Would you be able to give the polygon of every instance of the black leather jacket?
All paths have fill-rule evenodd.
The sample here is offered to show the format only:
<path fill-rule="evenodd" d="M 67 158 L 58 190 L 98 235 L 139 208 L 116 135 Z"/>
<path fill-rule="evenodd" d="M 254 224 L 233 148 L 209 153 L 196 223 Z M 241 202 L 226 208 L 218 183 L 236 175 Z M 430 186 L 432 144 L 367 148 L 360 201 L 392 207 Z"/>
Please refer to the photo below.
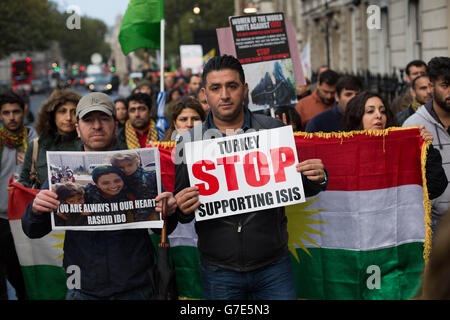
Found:
<path fill-rule="evenodd" d="M 250 271 L 269 264 L 275 261 L 288 253 L 288 246 L 287 220 L 284 207 L 280 207 L 261 211 L 241 214 L 228 217 L 201 221 L 194 224 L 198 235 L 198 247 L 202 258 L 211 264 L 236 271 Z M 190 186 L 187 167 L 182 160 L 183 154 L 183 137 L 186 141 L 187 136 L 183 136 L 177 145 L 177 162 L 181 162 L 175 166 L 175 195 L 183 189 Z M 283 126 L 281 121 L 259 114 L 251 114 L 251 128 L 257 130 L 275 128 Z M 312 196 L 326 189 L 327 183 L 319 184 L 312 182 L 302 175 L 302 179 L 305 192 L 305 196 Z M 191 141 L 202 139 L 203 133 L 211 127 L 209 117 L 202 125 L 201 130 L 192 128 L 187 134 L 191 134 Z M 177 216 L 180 223 L 187 223 L 193 220 L 195 216 L 195 212 L 185 215 L 177 208 Z M 216 134 L 207 135 L 209 138 L 220 137 L 224 136 L 216 129 Z"/>

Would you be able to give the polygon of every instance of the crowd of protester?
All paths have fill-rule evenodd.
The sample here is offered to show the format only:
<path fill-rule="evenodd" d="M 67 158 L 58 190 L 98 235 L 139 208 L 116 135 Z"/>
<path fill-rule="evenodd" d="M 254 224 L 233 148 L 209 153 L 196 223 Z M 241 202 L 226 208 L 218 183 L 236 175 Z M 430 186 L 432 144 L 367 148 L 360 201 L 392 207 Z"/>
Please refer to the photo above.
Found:
<path fill-rule="evenodd" d="M 448 214 L 450 199 L 450 191 L 447 178 L 450 174 L 450 92 L 448 88 L 450 80 L 450 57 L 435 57 L 427 63 L 419 60 L 411 61 L 406 67 L 406 80 L 409 84 L 404 92 L 390 104 L 376 92 L 368 92 L 356 77 L 347 75 L 343 76 L 327 67 L 320 67 L 317 83 L 313 84 L 307 79 L 307 85 L 297 87 L 298 103 L 294 106 L 275 109 L 275 117 L 285 124 L 293 126 L 294 131 L 319 132 L 333 132 L 359 130 L 381 130 L 396 126 L 419 125 L 422 138 L 432 142 L 427 160 L 427 176 L 428 190 L 432 204 L 432 231 L 448 230 Z M 2 153 L 0 186 L 5 189 L 8 184 L 6 170 L 11 170 L 10 174 L 18 170 L 5 157 L 13 157 L 20 169 L 19 182 L 27 187 L 40 186 L 48 179 L 46 151 L 74 151 L 87 144 L 88 140 L 76 125 L 77 121 L 76 110 L 81 97 L 72 89 L 62 89 L 52 93 L 40 109 L 35 126 L 37 135 L 33 133 L 35 129 L 24 127 L 24 109 L 20 97 L 12 93 L 0 96 L 0 116 L 3 123 L 1 145 Z M 123 75 L 118 91 L 119 97 L 114 103 L 118 128 L 115 138 L 119 150 L 147 147 L 160 139 L 156 128 L 157 116 L 156 100 L 159 89 L 159 80 L 153 72 L 147 72 L 142 79 L 129 79 L 129 75 Z M 189 70 L 176 76 L 165 77 L 164 88 L 166 93 L 165 116 L 168 126 L 162 141 L 176 141 L 191 128 L 212 118 L 210 114 L 211 102 L 207 101 L 204 75 L 192 74 Z M 8 225 L 3 223 L 6 217 L 2 217 L 2 246 L 9 248 L 1 258 L 1 282 L 8 278 L 22 298 L 26 298 L 22 282 L 16 279 L 19 265 Z M 450 241 L 442 234 L 437 252 L 442 263 L 448 263 Z M 16 105 L 21 117 L 9 122 L 4 110 Z M 426 291 L 426 297 L 450 298 L 447 287 L 440 296 L 432 295 L 431 291 Z M 22 151 L 22 157 L 4 152 L 6 148 Z M 29 136 L 26 151 L 20 142 L 25 141 L 24 134 Z M 6 213 L 7 201 L 3 199 L 1 213 Z M 33 165 L 33 151 L 37 147 L 37 162 Z M 423 287 L 427 289 L 434 287 L 434 283 Z M 441 220 L 444 225 L 438 229 Z M 2 197 L 7 197 L 7 193 L 3 192 Z M 9 140 L 20 141 L 14 144 Z M 432 250 L 432 262 L 435 257 Z M 4 290 L 1 294 L 5 299 Z"/>

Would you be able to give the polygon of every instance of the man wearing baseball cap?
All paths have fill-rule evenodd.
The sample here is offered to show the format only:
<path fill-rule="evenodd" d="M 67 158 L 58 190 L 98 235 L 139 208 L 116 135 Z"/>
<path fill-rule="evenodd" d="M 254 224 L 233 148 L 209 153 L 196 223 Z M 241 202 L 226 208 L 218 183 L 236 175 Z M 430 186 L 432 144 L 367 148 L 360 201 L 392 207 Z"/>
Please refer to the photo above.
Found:
<path fill-rule="evenodd" d="M 113 102 L 109 96 L 103 93 L 97 92 L 93 92 L 81 98 L 76 109 L 76 118 L 77 120 L 76 129 L 81 140 L 84 146 L 84 151 L 102 151 L 113 150 L 115 147 L 116 137 L 118 126 L 115 116 L 115 107 Z"/>
<path fill-rule="evenodd" d="M 115 231 L 75 231 L 67 230 L 65 234 L 63 265 L 66 269 L 70 266 L 79 266 L 81 281 L 80 288 L 69 288 L 65 299 L 72 300 L 133 300 L 152 299 L 155 294 L 150 283 L 149 273 L 154 263 L 153 259 L 154 253 L 153 245 L 147 229 L 128 229 Z M 106 151 L 117 150 L 115 140 L 117 129 L 114 104 L 108 95 L 97 92 L 93 92 L 83 97 L 79 102 L 76 109 L 76 116 L 77 120 L 76 129 L 82 142 L 81 151 Z M 22 217 L 22 227 L 26 235 L 31 238 L 41 238 L 51 231 L 50 212 L 57 209 L 59 204 L 56 193 L 48 189 L 48 181 L 46 181 L 34 200 L 27 208 Z M 157 205 L 156 210 L 161 211 L 161 199 L 167 198 L 168 215 L 167 224 L 167 230 L 169 234 L 175 229 L 177 222 L 175 214 L 176 202 L 171 192 L 163 192 L 156 197 Z"/>

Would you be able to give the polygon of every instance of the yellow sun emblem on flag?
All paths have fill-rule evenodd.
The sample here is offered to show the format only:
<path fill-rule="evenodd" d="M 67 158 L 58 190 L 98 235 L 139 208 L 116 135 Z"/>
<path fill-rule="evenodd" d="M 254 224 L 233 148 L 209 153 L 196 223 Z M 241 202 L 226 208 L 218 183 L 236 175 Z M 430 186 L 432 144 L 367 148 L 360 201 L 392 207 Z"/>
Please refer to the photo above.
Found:
<path fill-rule="evenodd" d="M 318 209 L 308 210 L 306 209 L 320 197 L 318 196 L 300 204 L 288 206 L 285 207 L 285 212 L 288 220 L 287 227 L 289 237 L 288 248 L 299 263 L 300 261 L 296 251 L 295 244 L 305 251 L 310 257 L 311 255 L 302 240 L 302 239 L 318 247 L 320 247 L 316 242 L 307 235 L 307 233 L 320 235 L 321 236 L 327 236 L 309 226 L 309 225 L 316 224 L 324 224 L 328 222 L 312 219 L 309 217 L 319 212 L 324 211 L 324 209 Z"/>
<path fill-rule="evenodd" d="M 309 217 L 313 215 L 324 210 L 324 209 L 305 210 L 320 197 L 318 196 L 300 204 L 288 206 L 285 207 L 285 213 L 288 220 L 287 229 L 289 236 L 288 247 L 291 252 L 298 262 L 301 262 L 297 254 L 294 244 L 298 246 L 310 256 L 312 256 L 301 239 L 309 242 L 318 247 L 320 247 L 316 242 L 309 237 L 306 233 L 317 234 L 317 235 L 326 236 L 320 232 L 310 227 L 309 225 L 316 224 L 325 224 L 328 222 L 312 219 Z M 52 236 L 62 240 L 62 242 L 52 246 L 54 247 L 63 249 L 64 245 L 65 233 L 60 234 L 52 233 Z M 64 254 L 60 254 L 57 259 L 63 258 Z"/>
<path fill-rule="evenodd" d="M 63 232 L 62 234 L 58 234 L 54 233 L 51 234 L 52 236 L 57 238 L 61 240 L 62 240 L 62 242 L 52 246 L 53 247 L 63 249 L 64 245 L 65 233 Z M 56 259 L 60 259 L 63 258 L 64 254 L 60 254 Z"/>

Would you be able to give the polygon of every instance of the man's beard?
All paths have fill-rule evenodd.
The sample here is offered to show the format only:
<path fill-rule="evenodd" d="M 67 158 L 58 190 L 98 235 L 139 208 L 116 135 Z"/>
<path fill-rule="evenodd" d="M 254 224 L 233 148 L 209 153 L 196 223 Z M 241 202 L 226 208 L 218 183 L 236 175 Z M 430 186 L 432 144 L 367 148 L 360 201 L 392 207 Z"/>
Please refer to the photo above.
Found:
<path fill-rule="evenodd" d="M 114 138 L 109 141 L 107 141 L 103 144 L 105 145 L 97 146 L 93 146 L 88 142 L 83 142 L 85 152 L 86 151 L 106 151 L 113 150 L 114 147 L 116 143 L 116 139 Z"/>
<path fill-rule="evenodd" d="M 327 98 L 322 96 L 321 93 L 320 89 L 318 89 L 318 94 L 319 98 L 322 102 L 323 103 L 326 105 L 330 105 L 331 104 L 335 101 L 334 98 L 327 99 Z"/>
<path fill-rule="evenodd" d="M 448 99 L 443 99 L 435 90 L 434 93 L 434 99 L 436 103 L 440 108 L 448 113 L 450 113 L 450 105 L 448 105 L 446 101 Z"/>
<path fill-rule="evenodd" d="M 420 97 L 419 100 L 416 96 L 416 101 L 422 105 L 426 104 L 429 100 L 433 98 L 433 96 L 432 95 L 428 95 L 422 99 Z"/>
<path fill-rule="evenodd" d="M 149 121 L 144 121 L 144 119 L 139 119 L 139 121 L 132 122 L 132 127 L 133 127 L 138 130 L 143 130 L 147 129 L 150 124 L 150 119 L 147 120 Z M 137 123 L 139 122 L 142 122 L 142 124 Z"/>
<path fill-rule="evenodd" d="M 243 107 L 241 108 L 236 108 L 232 113 L 227 115 L 223 115 L 215 110 L 216 109 L 211 109 L 212 114 L 213 112 L 214 117 L 224 122 L 230 122 L 236 119 L 243 109 Z"/>
<path fill-rule="evenodd" d="M 22 132 L 24 126 L 23 125 L 23 124 L 19 126 L 15 129 L 11 129 L 9 125 L 4 125 L 4 126 L 10 133 L 14 134 L 18 134 Z"/>

